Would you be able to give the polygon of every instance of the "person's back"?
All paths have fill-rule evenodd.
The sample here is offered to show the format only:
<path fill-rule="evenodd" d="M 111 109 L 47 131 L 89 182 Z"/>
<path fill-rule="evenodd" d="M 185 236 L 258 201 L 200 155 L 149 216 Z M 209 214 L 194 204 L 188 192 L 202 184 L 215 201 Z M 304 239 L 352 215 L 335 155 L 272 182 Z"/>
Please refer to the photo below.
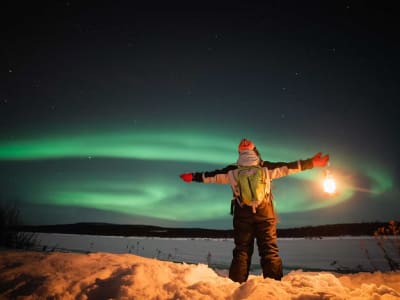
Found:
<path fill-rule="evenodd" d="M 261 159 L 257 153 L 251 150 L 243 150 L 239 152 L 239 158 L 237 162 L 238 168 L 229 172 L 232 189 L 235 198 L 237 198 L 244 204 L 252 207 L 254 213 L 259 205 L 265 200 L 265 196 L 269 191 L 270 186 L 267 171 L 263 168 Z"/>
<path fill-rule="evenodd" d="M 235 247 L 233 251 L 233 257 L 228 277 L 237 282 L 243 282 L 247 280 L 249 274 L 251 259 L 254 249 L 254 241 L 256 238 L 264 278 L 267 277 L 279 280 L 283 277 L 282 268 L 282 263 L 277 244 L 276 223 L 277 223 L 271 195 L 270 183 L 272 180 L 312 168 L 315 166 L 325 166 L 329 159 L 328 155 L 321 157 L 321 153 L 316 154 L 312 159 L 302 160 L 287 163 L 283 162 L 273 163 L 262 160 L 253 142 L 243 138 L 238 147 L 239 153 L 239 157 L 236 165 L 230 165 L 222 169 L 209 172 L 200 172 L 180 174 L 180 176 L 184 181 L 188 182 L 192 181 L 206 183 L 231 184 L 234 196 L 233 205 L 233 217 L 234 239 Z M 254 194 L 257 187 L 251 187 L 251 183 L 243 184 L 244 187 L 239 187 L 241 180 L 245 181 L 246 177 L 239 179 L 240 168 L 247 168 L 254 167 L 260 169 L 264 172 L 265 176 L 259 175 L 260 179 L 264 185 L 264 192 L 260 193 L 262 200 L 253 201 L 255 195 L 243 197 L 243 189 L 248 189 L 247 193 Z"/>

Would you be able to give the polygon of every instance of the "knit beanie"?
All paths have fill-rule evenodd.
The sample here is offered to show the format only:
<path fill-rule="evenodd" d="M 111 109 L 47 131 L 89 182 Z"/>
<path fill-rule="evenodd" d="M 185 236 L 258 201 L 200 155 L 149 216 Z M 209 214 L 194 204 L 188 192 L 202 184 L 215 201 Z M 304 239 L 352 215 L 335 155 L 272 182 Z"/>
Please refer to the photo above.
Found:
<path fill-rule="evenodd" d="M 254 150 L 255 146 L 253 142 L 245 138 L 243 138 L 239 144 L 238 149 L 239 151 L 248 150 Z"/>

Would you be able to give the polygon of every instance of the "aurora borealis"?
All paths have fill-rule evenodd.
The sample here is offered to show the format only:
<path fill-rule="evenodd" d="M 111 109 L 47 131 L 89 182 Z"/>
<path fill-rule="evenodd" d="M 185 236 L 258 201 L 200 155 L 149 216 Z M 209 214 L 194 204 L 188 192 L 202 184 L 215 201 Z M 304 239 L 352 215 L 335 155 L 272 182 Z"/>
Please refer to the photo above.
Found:
<path fill-rule="evenodd" d="M 308 158 L 320 151 L 331 155 L 330 170 L 337 181 L 338 193 L 330 197 L 322 192 L 323 169 L 314 169 L 274 181 L 273 189 L 281 227 L 395 219 L 399 217 L 398 160 L 399 150 L 394 105 L 398 59 L 390 38 L 393 27 L 381 23 L 371 32 L 361 25 L 377 23 L 368 13 L 380 18 L 385 9 L 374 10 L 366 4 L 353 4 L 350 9 L 341 1 L 329 7 L 315 6 L 316 15 L 307 6 L 287 4 L 240 9 L 146 8 L 116 2 L 94 7 L 76 3 L 43 4 L 21 11 L 9 9 L 19 22 L 9 21 L 4 50 L 7 64 L 2 66 L 0 105 L 1 130 L 0 135 L 1 201 L 17 201 L 25 222 L 35 224 L 82 222 L 100 222 L 226 228 L 232 226 L 229 211 L 231 195 L 229 186 L 187 184 L 178 179 L 181 172 L 217 170 L 237 160 L 237 143 L 244 137 L 252 139 L 266 161 L 290 161 Z M 321 26 L 313 26 L 300 15 L 306 16 Z"/>
<path fill-rule="evenodd" d="M 206 134 L 188 134 L 184 132 L 167 133 L 163 132 L 140 131 L 138 134 L 126 132 L 86 135 L 75 134 L 53 137 L 35 137 L 30 139 L 5 142 L 1 145 L 0 159 L 10 174 L 2 181 L 11 187 L 17 177 L 23 183 L 24 189 L 11 191 L 12 196 L 19 199 L 29 199 L 29 206 L 54 206 L 62 209 L 80 208 L 125 215 L 124 220 L 129 220 L 130 215 L 134 221 L 138 217 L 144 222 L 157 218 L 161 224 L 179 224 L 178 220 L 184 224 L 196 223 L 203 224 L 214 219 L 226 218 L 229 208 L 230 186 L 212 186 L 193 183 L 188 185 L 180 182 L 177 175 L 186 170 L 202 170 L 218 168 L 236 160 L 236 151 L 232 151 L 238 141 L 227 135 L 215 135 L 214 140 Z M 323 174 L 322 170 L 311 170 L 283 179 L 283 184 L 274 183 L 276 197 L 285 201 L 277 201 L 276 206 L 280 213 L 304 212 L 335 205 L 348 200 L 359 190 L 348 181 L 340 178 L 340 171 L 336 174 L 341 189 L 340 194 L 330 198 L 323 194 L 320 184 Z M 352 172 L 359 177 L 364 175 L 369 182 L 370 191 L 361 191 L 378 197 L 393 188 L 393 182 L 389 175 L 382 172 L 378 176 L 368 175 L 368 169 L 347 167 L 344 172 Z M 260 142 L 258 148 L 268 148 L 269 156 L 276 162 L 279 157 L 289 160 L 293 157 L 308 157 L 306 151 L 297 147 L 295 152 L 289 148 L 269 147 Z M 74 220 L 87 220 L 84 216 L 77 215 Z M 212 143 L 212 148 L 204 146 Z"/>

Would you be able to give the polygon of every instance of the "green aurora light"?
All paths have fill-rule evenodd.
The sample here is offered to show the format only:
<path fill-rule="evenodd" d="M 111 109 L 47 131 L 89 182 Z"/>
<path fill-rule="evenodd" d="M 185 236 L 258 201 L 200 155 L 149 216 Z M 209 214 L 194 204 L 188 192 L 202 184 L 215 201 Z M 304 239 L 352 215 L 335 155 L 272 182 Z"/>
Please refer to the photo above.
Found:
<path fill-rule="evenodd" d="M 29 194 L 35 204 L 82 207 L 169 220 L 181 220 L 185 221 L 204 220 L 226 217 L 230 199 L 230 187 L 213 186 L 193 183 L 189 184 L 181 182 L 178 176 L 181 172 L 210 170 L 222 167 L 237 160 L 236 148 L 238 141 L 236 137 L 214 133 L 179 131 L 164 132 L 148 131 L 112 131 L 92 134 L 66 134 L 62 136 L 39 136 L 31 138 L 0 142 L 0 161 L 28 164 L 34 162 L 66 160 L 76 161 L 76 165 L 60 180 L 53 179 L 51 172 L 39 179 L 31 190 L 27 191 L 25 197 Z M 331 206 L 350 199 L 355 191 L 350 184 L 343 184 L 340 194 L 333 198 L 328 199 L 320 192 L 320 186 L 316 184 L 320 178 L 322 171 L 317 169 L 304 172 L 276 181 L 277 190 L 275 192 L 277 209 L 280 213 L 305 211 Z M 307 153 L 299 147 L 284 147 L 267 145 L 262 142 L 255 142 L 263 155 L 263 148 L 268 151 L 268 161 L 283 161 L 309 157 L 315 153 Z M 376 194 L 382 193 L 392 187 L 390 176 L 381 171 L 379 175 L 373 172 L 364 171 L 364 176 L 368 177 Z M 119 175 L 117 170 L 110 171 L 99 165 L 102 161 L 109 160 L 123 160 L 132 164 L 132 173 Z M 97 165 L 92 171 L 82 172 L 82 157 L 86 164 L 92 163 Z M 153 163 L 161 166 L 158 172 L 145 172 Z M 205 164 L 205 169 L 189 169 Z M 168 171 L 164 170 L 163 164 L 169 164 Z"/>

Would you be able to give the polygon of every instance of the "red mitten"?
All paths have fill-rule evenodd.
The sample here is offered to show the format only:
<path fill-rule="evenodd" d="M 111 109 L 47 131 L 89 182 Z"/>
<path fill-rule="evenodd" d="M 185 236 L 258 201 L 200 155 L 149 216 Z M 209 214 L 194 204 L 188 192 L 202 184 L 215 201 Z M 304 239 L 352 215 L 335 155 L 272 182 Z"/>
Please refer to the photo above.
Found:
<path fill-rule="evenodd" d="M 193 174 L 191 173 L 183 173 L 185 174 L 181 174 L 180 177 L 183 181 L 188 182 L 192 182 L 193 178 Z"/>
<path fill-rule="evenodd" d="M 323 154 L 320 152 L 318 153 L 312 157 L 313 166 L 316 167 L 325 167 L 327 164 L 329 160 L 329 155 L 321 156 Z"/>

